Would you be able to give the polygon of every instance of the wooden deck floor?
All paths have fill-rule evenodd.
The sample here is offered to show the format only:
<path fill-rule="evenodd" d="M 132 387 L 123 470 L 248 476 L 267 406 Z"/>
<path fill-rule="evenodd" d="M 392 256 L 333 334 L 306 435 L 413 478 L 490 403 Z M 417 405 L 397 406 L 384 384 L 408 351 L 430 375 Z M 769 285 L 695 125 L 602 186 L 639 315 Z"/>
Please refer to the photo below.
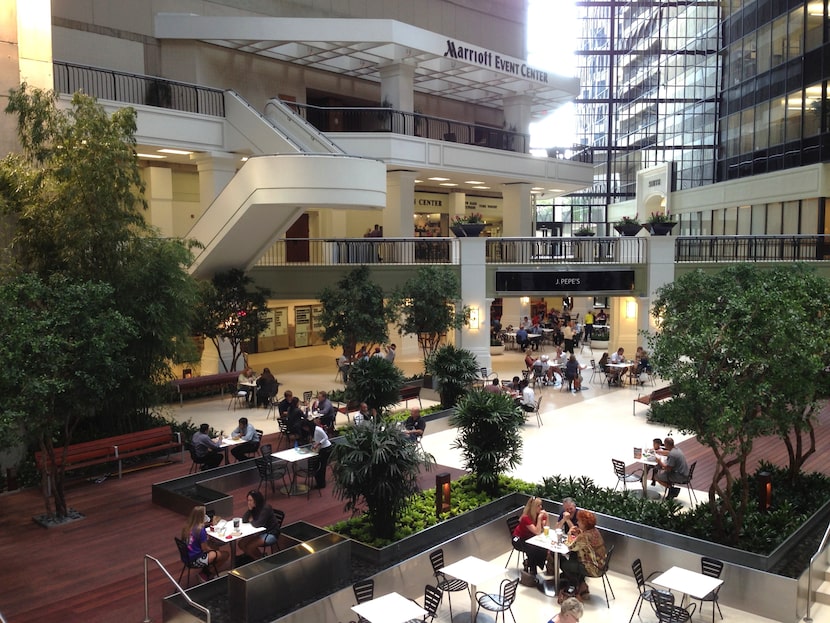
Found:
<path fill-rule="evenodd" d="M 109 478 L 98 484 L 83 480 L 72 481 L 68 489 L 69 505 L 85 514 L 86 519 L 48 530 L 38 527 L 31 518 L 44 511 L 39 490 L 26 490 L 2 495 L 0 545 L 4 558 L 0 567 L 0 610 L 9 622 L 136 622 L 144 620 L 143 558 L 146 553 L 155 556 L 177 577 L 180 567 L 172 536 L 178 533 L 183 522 L 182 516 L 153 504 L 151 500 L 151 484 L 188 473 L 189 461 L 126 473 L 123 479 Z M 315 491 L 310 498 L 270 496 L 269 502 L 286 512 L 286 523 L 303 520 L 323 527 L 345 517 L 342 502 L 334 498 L 330 486 L 318 497 Z M 824 408 L 816 430 L 819 452 L 808 461 L 806 470 L 830 473 L 830 409 Z M 710 451 L 692 439 L 680 444 L 689 460 L 698 462 L 694 485 L 699 489 L 705 489 L 714 469 Z M 169 583 L 159 570 L 150 569 L 150 615 L 156 621 L 161 621 L 160 598 L 172 592 Z M 763 459 L 783 466 L 786 454 L 783 443 L 774 439 L 764 439 L 756 443 L 751 461 Z M 244 509 L 244 490 L 235 493 L 235 513 L 240 516 Z M 422 487 L 434 487 L 434 472 L 423 475 Z M 455 479 L 463 472 L 456 469 L 447 469 Z"/>

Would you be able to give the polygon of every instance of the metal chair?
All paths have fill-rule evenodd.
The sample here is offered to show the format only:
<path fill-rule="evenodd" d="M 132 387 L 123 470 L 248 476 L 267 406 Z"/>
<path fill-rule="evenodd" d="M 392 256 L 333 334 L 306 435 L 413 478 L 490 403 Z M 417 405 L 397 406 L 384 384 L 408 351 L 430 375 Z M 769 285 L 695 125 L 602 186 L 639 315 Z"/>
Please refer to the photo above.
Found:
<path fill-rule="evenodd" d="M 656 614 L 658 618 L 658 623 L 683 623 L 690 622 L 695 611 L 697 604 L 691 604 L 689 608 L 685 608 L 674 604 L 674 595 L 669 591 L 659 590 L 655 589 L 653 592 L 654 599 L 652 603 Z"/>
<path fill-rule="evenodd" d="M 534 412 L 537 420 L 537 426 L 540 427 L 543 425 L 540 413 L 540 408 L 542 400 L 541 395 L 537 400 L 535 406 Z"/>
<path fill-rule="evenodd" d="M 690 504 L 693 499 L 696 506 L 697 504 L 696 496 L 692 487 L 691 484 L 696 466 L 697 460 L 690 465 L 688 478 L 684 481 L 670 483 L 673 486 L 678 486 L 685 485 L 689 496 Z M 663 499 L 667 499 L 671 486 L 665 489 L 663 495 Z"/>
<path fill-rule="evenodd" d="M 246 390 L 238 388 L 231 397 L 230 402 L 228 406 L 228 410 L 231 410 L 231 406 L 235 412 L 238 406 L 245 407 L 247 401 L 248 393 Z"/>
<path fill-rule="evenodd" d="M 313 391 L 304 391 L 303 394 L 303 402 L 307 405 L 310 403 L 314 395 L 315 395 Z"/>
<path fill-rule="evenodd" d="M 512 605 L 515 600 L 519 578 L 511 580 L 502 580 L 498 594 L 492 594 L 481 591 L 476 592 L 477 609 L 476 607 L 476 616 L 472 619 L 477 620 L 478 611 L 482 608 L 495 613 L 495 623 L 498 623 L 498 613 L 502 612 L 502 620 L 506 622 L 506 617 L 505 612 L 509 611 L 515 623 L 515 617 L 512 611 Z"/>
<path fill-rule="evenodd" d="M 310 493 L 312 489 L 316 489 L 318 492 L 318 496 L 322 496 L 321 490 L 313 486 L 311 480 L 314 478 L 319 465 L 319 459 L 316 455 L 308 458 L 308 460 L 303 463 L 295 463 L 295 479 L 304 478 L 307 489 L 307 499 L 310 498 Z"/>
<path fill-rule="evenodd" d="M 431 585 L 426 585 L 424 593 L 424 603 L 423 607 L 427 612 L 422 619 L 426 622 L 433 623 L 437 615 L 437 611 L 443 596 L 441 589 Z"/>
<path fill-rule="evenodd" d="M 514 552 L 519 552 L 519 556 L 517 556 L 517 567 L 523 563 L 521 554 L 524 553 L 524 545 L 522 541 L 513 540 L 513 535 L 516 528 L 520 522 L 519 517 L 509 517 L 506 521 L 512 545 L 511 551 L 505 565 L 505 569 L 508 566 Z"/>
<path fill-rule="evenodd" d="M 454 578 L 448 578 L 441 570 L 444 566 L 444 558 L 443 549 L 440 548 L 431 552 L 429 556 L 433 571 L 437 584 L 437 588 L 448 594 L 448 603 L 450 611 L 450 619 L 453 619 L 451 600 L 451 592 L 457 592 L 464 591 L 469 593 L 469 587 L 468 583 L 462 580 Z"/>
<path fill-rule="evenodd" d="M 359 604 L 370 601 L 374 598 L 374 579 L 364 579 L 353 584 L 353 590 L 357 604 Z M 358 623 L 369 623 L 367 619 L 366 619 L 361 616 L 358 617 Z"/>
<path fill-rule="evenodd" d="M 642 469 L 636 469 L 631 472 L 626 472 L 626 468 L 625 463 L 621 460 L 615 459 L 611 459 L 617 480 L 615 487 L 615 492 L 621 482 L 624 486 L 624 490 L 627 490 L 627 483 L 640 483 L 642 479 Z"/>
<path fill-rule="evenodd" d="M 291 447 L 292 438 L 294 439 L 298 438 L 289 429 L 287 421 L 283 418 L 278 418 L 277 423 L 278 421 L 279 434 L 280 434 L 278 446 L 279 448 L 282 444 L 282 441 L 285 440 L 287 449 Z"/>
<path fill-rule="evenodd" d="M 194 446 L 190 442 L 186 442 L 184 445 L 186 450 L 189 452 L 192 462 L 189 473 L 194 473 L 199 470 L 205 465 L 206 461 L 204 457 L 199 457 L 196 455 Z"/>
<path fill-rule="evenodd" d="M 647 579 L 644 576 L 641 560 L 638 558 L 631 564 L 632 570 L 639 593 L 638 598 L 628 623 L 632 622 L 635 612 L 639 617 L 643 602 L 649 602 L 653 608 L 654 598 L 654 594 L 655 588 L 647 583 Z M 660 572 L 656 571 L 647 576 L 649 579 Z"/>
<path fill-rule="evenodd" d="M 610 590 L 612 598 L 616 599 L 607 574 L 609 570 L 611 558 L 614 551 L 615 545 L 612 545 L 607 549 L 605 562 L 601 570 L 601 577 L 607 605 L 610 609 L 610 602 L 608 598 L 608 591 Z"/>
<path fill-rule="evenodd" d="M 186 542 L 177 537 L 174 537 L 175 542 L 179 551 L 180 559 L 183 565 L 178 580 L 179 584 L 181 584 L 181 580 L 185 570 L 188 572 L 187 582 L 188 588 L 190 584 L 190 570 L 193 569 L 201 570 L 207 568 L 202 565 L 190 560 L 190 556 Z M 208 572 L 212 566 L 214 575 L 218 577 L 218 570 L 215 563 L 212 563 L 207 566 Z"/>
<path fill-rule="evenodd" d="M 281 529 L 285 516 L 285 512 L 278 509 L 273 510 L 276 519 L 275 523 L 264 533 L 264 538 L 270 535 L 275 536 L 275 541 L 270 544 L 263 542 L 261 546 L 263 555 L 264 557 L 266 548 L 270 548 L 270 553 L 274 554 L 274 548 L 281 550 L 279 543 L 279 537 L 281 533 Z"/>
<path fill-rule="evenodd" d="M 259 490 L 264 482 L 270 482 L 272 491 L 276 494 L 276 489 L 274 482 L 278 479 L 282 480 L 283 487 L 287 489 L 287 484 L 285 479 L 287 474 L 287 465 L 283 462 L 272 462 L 270 457 L 256 457 L 255 462 L 260 478 L 258 489 Z M 267 497 L 267 486 L 266 488 L 266 499 Z"/>
<path fill-rule="evenodd" d="M 724 565 L 723 561 L 708 557 L 701 557 L 701 573 L 706 576 L 718 579 L 720 578 Z M 703 602 L 713 602 L 712 617 L 714 623 L 715 606 L 716 606 L 721 619 L 724 619 L 719 604 L 719 595 L 720 585 L 718 587 L 700 599 L 701 613 L 703 606 Z"/>

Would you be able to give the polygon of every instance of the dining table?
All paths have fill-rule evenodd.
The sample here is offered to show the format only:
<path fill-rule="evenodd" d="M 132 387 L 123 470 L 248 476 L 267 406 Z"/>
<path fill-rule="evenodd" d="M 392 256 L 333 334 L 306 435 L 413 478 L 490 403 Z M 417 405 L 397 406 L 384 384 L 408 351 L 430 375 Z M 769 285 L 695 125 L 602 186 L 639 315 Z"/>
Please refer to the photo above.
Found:
<path fill-rule="evenodd" d="M 644 498 L 649 497 L 648 482 L 650 468 L 658 465 L 657 457 L 653 451 L 642 451 L 638 458 L 635 452 L 634 461 L 642 465 L 642 475 L 641 479 L 643 496 Z M 656 499 L 662 496 L 658 495 L 654 498 Z"/>
<path fill-rule="evenodd" d="M 272 453 L 272 457 L 285 461 L 291 465 L 291 480 L 288 488 L 282 487 L 281 492 L 287 495 L 304 495 L 307 491 L 307 485 L 300 485 L 297 481 L 297 466 L 299 462 L 307 460 L 318 455 L 318 453 L 312 450 L 310 445 L 305 445 Z"/>
<path fill-rule="evenodd" d="M 542 591 L 549 597 L 556 597 L 558 592 L 559 568 L 559 555 L 568 555 L 570 550 L 564 542 L 564 538 L 560 539 L 558 531 L 551 531 L 547 536 L 543 532 L 531 538 L 526 540 L 526 544 L 533 545 L 547 550 L 553 553 L 554 567 L 553 579 L 542 582 Z"/>
<path fill-rule="evenodd" d="M 392 592 L 365 602 L 352 606 L 351 610 L 370 623 L 403 623 L 412 619 L 420 619 L 427 614 L 426 610 L 413 601 L 396 592 Z"/>
<path fill-rule="evenodd" d="M 245 440 L 241 438 L 221 437 L 218 442 L 220 447 L 223 451 L 226 465 L 230 464 L 229 451 L 230 448 L 245 442 Z"/>
<path fill-rule="evenodd" d="M 477 607 L 476 592 L 476 586 L 492 578 L 500 575 L 504 575 L 505 570 L 502 566 L 478 558 L 474 556 L 468 556 L 439 570 L 445 574 L 468 583 L 470 589 L 471 601 L 470 619 L 471 623 L 475 623 Z"/>
<path fill-rule="evenodd" d="M 265 531 L 266 527 L 258 527 L 254 526 L 250 523 L 240 522 L 238 530 L 234 528 L 234 519 L 218 520 L 215 525 L 211 524 L 207 529 L 208 537 L 220 543 L 226 543 L 230 544 L 230 554 L 231 568 L 236 568 L 236 543 L 241 539 Z"/>
<path fill-rule="evenodd" d="M 618 371 L 616 375 L 620 387 L 623 385 L 624 381 L 623 379 L 626 371 L 630 369 L 634 362 L 628 362 L 612 363 L 610 362 L 605 364 L 606 370 L 613 370 Z M 610 385 L 610 378 L 609 383 Z"/>
<path fill-rule="evenodd" d="M 697 599 L 701 599 L 716 589 L 723 583 L 722 579 L 709 576 L 677 566 L 671 568 L 650 580 L 651 584 L 664 587 L 683 594 L 681 605 L 685 602 L 688 596 Z"/>

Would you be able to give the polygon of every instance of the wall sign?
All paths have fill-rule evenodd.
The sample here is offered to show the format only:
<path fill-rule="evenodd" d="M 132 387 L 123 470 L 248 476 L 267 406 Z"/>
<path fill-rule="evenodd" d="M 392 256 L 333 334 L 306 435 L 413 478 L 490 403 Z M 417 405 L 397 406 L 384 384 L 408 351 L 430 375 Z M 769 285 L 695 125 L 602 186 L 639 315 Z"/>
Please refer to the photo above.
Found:
<path fill-rule="evenodd" d="M 516 293 L 528 294 L 535 293 L 540 294 L 566 292 L 629 292 L 634 290 L 635 284 L 635 275 L 633 270 L 599 272 L 591 271 L 497 271 L 496 276 L 496 290 L 498 295 Z"/>

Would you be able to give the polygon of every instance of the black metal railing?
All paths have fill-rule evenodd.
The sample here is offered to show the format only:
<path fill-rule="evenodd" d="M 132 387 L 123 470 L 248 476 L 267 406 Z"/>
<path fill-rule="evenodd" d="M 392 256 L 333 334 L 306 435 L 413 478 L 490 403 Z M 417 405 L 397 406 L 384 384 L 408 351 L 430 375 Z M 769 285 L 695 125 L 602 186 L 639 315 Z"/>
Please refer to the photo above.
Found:
<path fill-rule="evenodd" d="M 830 260 L 830 236 L 816 235 L 782 235 L 778 236 L 700 236 L 678 237 L 675 244 L 675 262 L 769 262 L 792 261 L 823 261 Z"/>
<path fill-rule="evenodd" d="M 317 265 L 324 266 L 332 266 L 346 264 L 453 264 L 458 262 L 457 241 L 452 238 L 362 238 L 358 239 L 291 239 L 279 240 L 267 250 L 257 263 L 258 266 Z"/>
<path fill-rule="evenodd" d="M 71 95 L 78 91 L 99 99 L 116 101 L 131 104 L 152 106 L 212 116 L 224 117 L 224 95 L 222 90 L 215 89 L 169 80 L 163 78 L 130 74 L 111 70 L 73 64 L 54 60 L 54 88 L 56 92 Z"/>
<path fill-rule="evenodd" d="M 647 239 L 642 237 L 545 237 L 543 238 L 496 238 L 488 239 L 486 245 L 486 263 L 491 264 L 550 264 L 573 263 L 602 263 L 641 264 L 646 261 Z"/>

